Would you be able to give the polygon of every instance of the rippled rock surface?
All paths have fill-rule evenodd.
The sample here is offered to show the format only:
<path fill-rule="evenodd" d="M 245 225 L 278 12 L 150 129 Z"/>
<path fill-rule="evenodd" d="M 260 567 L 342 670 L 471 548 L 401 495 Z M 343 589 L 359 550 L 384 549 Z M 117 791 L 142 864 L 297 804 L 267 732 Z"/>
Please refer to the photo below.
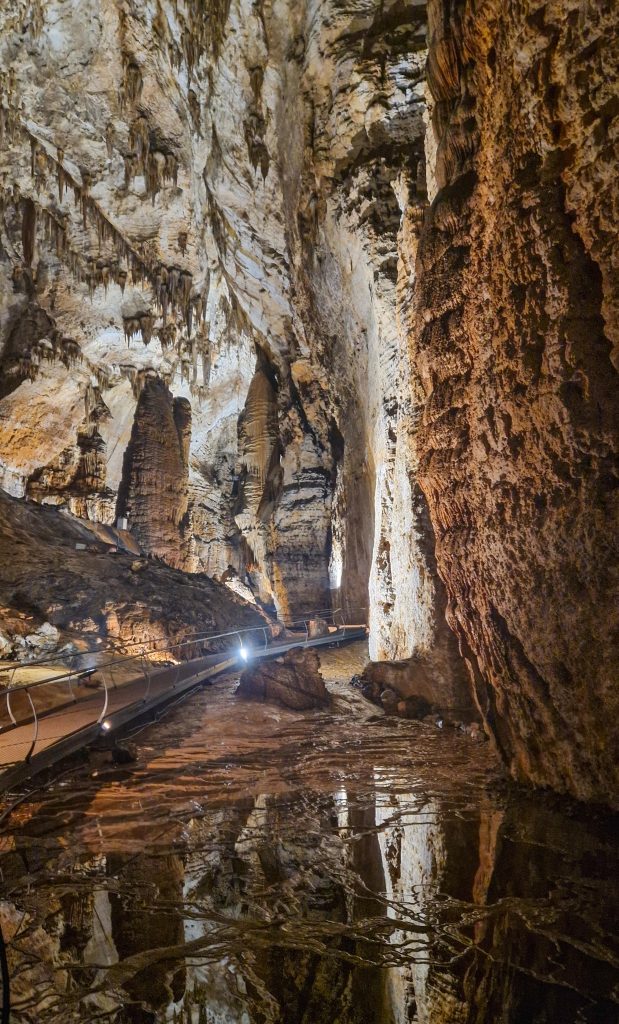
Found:
<path fill-rule="evenodd" d="M 303 715 L 251 702 L 240 713 L 231 678 L 205 691 L 138 736 L 138 760 L 132 768 L 78 769 L 13 810 L 1 842 L 2 926 L 9 944 L 15 1024 L 69 1024 L 103 1020 L 118 1024 L 205 1024 L 369 1024 L 490 1024 L 606 1024 L 617 1019 L 617 867 L 609 819 L 548 797 L 527 795 L 504 780 L 488 745 L 479 746 L 457 732 L 383 716 L 347 684 L 362 666 L 367 650 L 359 645 L 322 656 L 322 670 L 334 700 L 330 710 Z"/>

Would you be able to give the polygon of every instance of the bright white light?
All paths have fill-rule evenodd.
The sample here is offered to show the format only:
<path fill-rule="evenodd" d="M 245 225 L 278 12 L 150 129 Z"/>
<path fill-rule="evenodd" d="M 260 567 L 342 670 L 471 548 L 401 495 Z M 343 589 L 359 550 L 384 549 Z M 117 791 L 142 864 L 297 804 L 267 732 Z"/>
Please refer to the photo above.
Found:
<path fill-rule="evenodd" d="M 343 556 L 342 545 L 338 539 L 334 537 L 332 543 L 332 547 L 328 571 L 329 573 L 329 586 L 330 590 L 339 590 L 342 582 L 343 568 Z"/>
<path fill-rule="evenodd" d="M 109 731 L 111 728 L 111 723 L 109 720 L 105 720 L 104 722 L 103 720 L 102 726 L 101 726 L 104 731 Z"/>
<path fill-rule="evenodd" d="M 247 662 L 247 661 L 249 657 L 249 651 L 243 646 L 241 646 L 240 651 L 240 655 L 243 661 Z"/>

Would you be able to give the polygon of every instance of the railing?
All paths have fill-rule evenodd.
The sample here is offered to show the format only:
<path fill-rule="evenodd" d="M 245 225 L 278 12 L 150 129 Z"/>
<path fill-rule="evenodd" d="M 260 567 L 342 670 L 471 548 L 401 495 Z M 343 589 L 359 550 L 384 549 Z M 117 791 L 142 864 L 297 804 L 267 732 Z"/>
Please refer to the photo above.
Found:
<path fill-rule="evenodd" d="M 277 640 L 285 642 L 294 639 L 294 630 L 302 628 L 305 634 L 303 645 L 310 642 L 310 622 L 320 618 L 336 632 L 327 634 L 334 638 L 346 631 L 342 609 L 313 611 L 304 617 L 287 623 L 270 622 L 218 633 L 199 632 L 184 634 L 182 639 L 173 643 L 162 637 L 149 641 L 136 641 L 125 648 L 139 646 L 146 649 L 92 665 L 92 659 L 110 652 L 106 650 L 75 652 L 63 659 L 72 662 L 84 658 L 91 662 L 84 667 L 72 667 L 40 679 L 15 683 L 15 676 L 18 671 L 58 663 L 58 656 L 49 656 L 25 663 L 18 663 L 2 670 L 0 674 L 9 677 L 8 685 L 0 694 L 5 699 L 8 722 L 0 727 L 0 753 L 12 744 L 1 743 L 4 736 L 20 726 L 32 724 L 32 736 L 28 752 L 14 761 L 0 761 L 0 770 L 22 761 L 29 762 L 38 744 L 41 721 L 50 715 L 92 699 L 94 692 L 80 695 L 79 691 L 90 683 L 102 689 L 102 704 L 94 725 L 105 728 L 111 693 L 121 686 L 119 674 L 125 674 L 125 684 L 135 683 L 143 676 L 144 688 L 143 695 L 130 703 L 146 704 L 149 700 L 154 676 L 163 681 L 167 674 L 166 690 L 174 691 L 182 677 L 192 679 L 196 660 L 225 651 L 203 650 L 216 642 L 238 642 L 236 659 L 246 660 L 252 650 L 266 651 Z M 44 687 L 59 687 L 66 690 L 59 701 L 47 707 L 37 707 L 33 698 Z M 155 657 L 169 661 L 168 667 L 153 671 Z M 27 702 L 17 718 L 15 702 L 20 697 Z M 138 672 L 127 677 L 134 665 Z M 193 657 L 181 657 L 189 652 Z M 194 653 L 202 647 L 201 655 Z"/>

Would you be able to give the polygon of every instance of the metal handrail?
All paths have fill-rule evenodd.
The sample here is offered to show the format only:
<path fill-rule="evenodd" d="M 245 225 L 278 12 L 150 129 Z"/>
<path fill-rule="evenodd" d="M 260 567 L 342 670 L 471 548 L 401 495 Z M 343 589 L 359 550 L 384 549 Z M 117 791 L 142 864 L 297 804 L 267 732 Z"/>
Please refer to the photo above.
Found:
<path fill-rule="evenodd" d="M 62 657 L 67 661 L 99 655 L 108 651 L 125 651 L 134 647 L 147 645 L 154 646 L 160 642 L 166 640 L 167 636 L 161 636 L 150 640 L 136 640 L 118 647 L 114 643 L 87 650 L 63 654 Z M 251 627 L 246 627 L 244 631 L 271 626 L 281 626 L 288 628 L 304 624 L 305 619 L 310 619 L 324 616 L 328 617 L 343 613 L 342 608 L 334 608 L 313 610 L 306 615 L 304 619 L 280 620 L 269 620 L 264 627 L 258 625 Z M 60 654 L 57 652 L 22 663 L 30 667 L 57 662 Z M 215 639 L 228 634 L 207 634 L 203 631 L 193 631 L 195 632 L 182 634 L 181 641 L 200 638 L 209 639 Z M 367 606 L 353 606 L 348 612 L 360 611 L 367 612 Z M 21 667 L 20 663 L 0 671 L 9 671 Z"/>
<path fill-rule="evenodd" d="M 25 763 L 29 762 L 37 746 L 40 719 L 59 710 L 58 705 L 38 713 L 30 691 L 45 685 L 68 683 L 71 698 L 69 703 L 73 705 L 90 699 L 90 695 L 77 699 L 71 683 L 85 674 L 82 669 L 69 672 L 22 684 L 13 684 L 4 690 L 7 708 L 13 727 L 28 724 L 28 718 L 18 723 L 11 706 L 11 695 L 20 692 L 25 692 L 32 711 L 33 734 L 28 751 L 22 758 Z M 103 685 L 103 703 L 95 725 L 110 728 L 106 720 L 109 704 L 109 684 L 107 676 L 108 670 L 114 687 L 116 687 L 113 670 L 120 665 L 139 661 L 146 686 L 144 695 L 140 700 L 140 704 L 147 704 L 151 690 L 152 674 L 151 670 L 152 662 L 143 651 L 125 658 L 113 660 L 94 667 L 93 671 L 98 673 Z M 171 652 L 195 644 L 236 636 L 243 648 L 241 636 L 250 633 L 263 633 L 265 652 L 269 646 L 269 625 L 278 625 L 278 622 L 215 634 L 196 634 L 192 639 L 168 645 L 161 653 Z M 346 630 L 340 608 L 322 615 L 326 619 L 331 619 L 335 630 L 334 636 Z M 305 633 L 304 639 L 299 641 L 305 648 L 309 643 L 309 620 L 316 617 L 315 613 L 302 621 Z M 173 691 L 177 687 L 183 662 L 176 660 L 174 680 L 169 689 Z M 338 613 L 342 618 L 342 625 L 338 626 L 336 620 Z M 186 664 L 201 660 L 188 658 Z"/>
<path fill-rule="evenodd" d="M 205 643 L 212 640 L 222 640 L 227 637 L 236 636 L 240 638 L 241 634 L 254 633 L 258 631 L 266 631 L 270 625 L 275 627 L 284 625 L 276 622 L 265 626 L 248 626 L 240 630 L 230 630 L 223 633 L 217 633 L 209 634 L 201 632 L 189 634 L 190 638 L 150 651 L 155 654 L 163 654 L 199 643 Z M 84 669 L 74 669 L 70 671 L 48 677 L 14 685 L 9 684 L 5 689 L 5 693 L 16 693 L 70 680 L 77 679 L 84 675 Z M 142 650 L 135 654 L 130 654 L 125 657 L 115 658 L 92 667 L 97 674 L 105 669 L 118 667 L 133 662 L 139 658 L 145 657 L 146 652 Z M 304 618 L 300 618 L 285 628 L 290 628 L 291 625 L 303 625 L 306 640 L 308 631 L 307 622 L 317 615 L 313 614 Z M 5 671 L 14 673 L 19 668 L 31 667 L 45 663 L 45 658 L 42 662 L 28 662 L 23 666 L 17 665 Z M 341 608 L 336 608 L 325 616 L 332 618 L 334 627 L 338 628 L 335 622 L 335 615 L 341 613 Z M 142 643 L 157 644 L 161 638 L 153 641 L 142 641 Z M 94 651 L 81 651 L 83 656 L 95 653 Z"/>

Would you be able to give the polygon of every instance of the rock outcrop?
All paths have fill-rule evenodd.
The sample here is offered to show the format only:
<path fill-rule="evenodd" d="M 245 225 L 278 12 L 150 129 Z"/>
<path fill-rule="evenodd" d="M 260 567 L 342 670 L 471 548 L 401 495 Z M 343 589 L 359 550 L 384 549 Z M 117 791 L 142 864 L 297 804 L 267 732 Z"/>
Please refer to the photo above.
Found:
<path fill-rule="evenodd" d="M 168 564 L 180 568 L 187 564 L 188 476 L 188 459 L 191 435 L 191 406 L 185 398 L 174 398 L 164 382 L 157 378 L 150 377 L 145 380 L 137 405 L 131 437 L 125 455 L 122 480 L 119 489 L 117 507 L 118 517 L 128 518 L 131 530 L 145 550 L 165 560 Z"/>
<path fill-rule="evenodd" d="M 194 633 L 212 633 L 242 626 L 263 625 L 265 620 L 255 607 L 234 595 L 228 588 L 200 574 L 190 576 L 155 560 L 135 560 L 135 556 L 100 541 L 77 519 L 61 511 L 14 499 L 0 492 L 0 630 L 5 639 L 5 655 L 22 658 L 44 654 L 59 644 L 69 652 L 77 646 L 95 649 L 102 642 L 120 647 L 131 643 L 133 652 L 161 637 L 162 648 Z M 195 656 L 200 652 L 188 645 L 184 656 Z"/>
<path fill-rule="evenodd" d="M 615 218 L 619 194 L 615 161 L 617 48 L 612 45 L 617 20 L 611 3 L 548 3 L 430 4 L 431 36 L 428 80 L 433 99 L 432 124 L 437 146 L 436 193 L 423 233 L 417 259 L 415 308 L 409 331 L 414 378 L 424 397 L 417 438 L 419 477 L 436 531 L 436 559 L 449 594 L 448 620 L 457 634 L 474 682 L 476 699 L 501 752 L 518 777 L 572 792 L 583 799 L 618 800 L 617 747 L 617 507 L 614 495 L 619 444 L 616 354 L 619 326 L 615 264 L 619 254 Z"/>
<path fill-rule="evenodd" d="M 310 649 L 289 651 L 281 657 L 247 667 L 241 676 L 236 696 L 247 699 L 274 702 L 292 710 L 305 710 L 323 707 L 329 703 L 329 695 L 320 672 L 320 662 L 317 653 Z"/>

